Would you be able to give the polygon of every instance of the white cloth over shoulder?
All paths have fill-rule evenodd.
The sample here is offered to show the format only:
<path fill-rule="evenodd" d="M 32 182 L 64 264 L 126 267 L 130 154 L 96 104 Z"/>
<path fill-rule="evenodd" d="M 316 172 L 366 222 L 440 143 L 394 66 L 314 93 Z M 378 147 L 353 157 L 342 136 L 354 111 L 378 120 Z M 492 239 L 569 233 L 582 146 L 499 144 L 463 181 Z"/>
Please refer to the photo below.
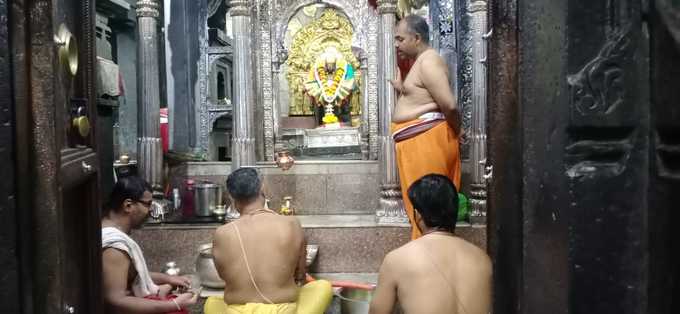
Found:
<path fill-rule="evenodd" d="M 134 266 L 138 274 L 132 285 L 133 294 L 138 297 L 143 297 L 158 293 L 158 287 L 152 280 L 147 267 L 145 259 L 139 246 L 135 241 L 126 234 L 118 229 L 113 227 L 104 227 L 102 230 L 102 249 L 109 248 L 114 248 L 126 252 L 131 259 Z"/>

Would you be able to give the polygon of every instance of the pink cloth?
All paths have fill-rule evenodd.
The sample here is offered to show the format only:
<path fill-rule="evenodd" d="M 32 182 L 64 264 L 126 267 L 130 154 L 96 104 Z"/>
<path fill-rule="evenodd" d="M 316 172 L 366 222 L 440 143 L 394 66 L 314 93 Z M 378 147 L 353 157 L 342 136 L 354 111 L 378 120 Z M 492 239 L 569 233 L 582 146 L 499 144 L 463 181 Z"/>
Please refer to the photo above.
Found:
<path fill-rule="evenodd" d="M 173 299 L 177 297 L 178 296 L 170 294 L 164 298 L 158 297 L 160 296 L 150 295 L 145 297 L 145 299 L 157 300 L 164 301 L 168 301 Z M 185 309 L 181 309 L 183 310 L 170 312 L 164 313 L 167 314 L 189 314 L 189 312 Z"/>

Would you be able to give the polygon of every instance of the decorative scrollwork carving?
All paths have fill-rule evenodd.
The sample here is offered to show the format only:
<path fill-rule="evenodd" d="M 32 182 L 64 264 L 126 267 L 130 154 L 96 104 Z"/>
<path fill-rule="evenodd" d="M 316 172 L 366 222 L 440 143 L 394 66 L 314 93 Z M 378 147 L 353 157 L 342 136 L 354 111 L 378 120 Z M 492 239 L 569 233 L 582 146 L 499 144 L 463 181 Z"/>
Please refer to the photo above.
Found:
<path fill-rule="evenodd" d="M 231 16 L 250 16 L 251 14 L 250 6 L 251 4 L 249 0 L 231 0 L 230 3 L 231 8 L 229 12 Z"/>
<path fill-rule="evenodd" d="M 575 111 L 583 115 L 591 115 L 608 114 L 615 110 L 624 100 L 624 72 L 622 68 L 623 60 L 631 46 L 632 41 L 630 37 L 630 24 L 617 32 L 603 46 L 597 56 L 590 61 L 577 73 L 566 77 L 571 90 L 571 103 Z"/>
<path fill-rule="evenodd" d="M 159 16 L 159 5 L 156 1 L 152 0 L 141 0 L 136 3 L 137 9 L 136 8 L 136 13 L 138 17 L 149 17 L 158 18 Z"/>

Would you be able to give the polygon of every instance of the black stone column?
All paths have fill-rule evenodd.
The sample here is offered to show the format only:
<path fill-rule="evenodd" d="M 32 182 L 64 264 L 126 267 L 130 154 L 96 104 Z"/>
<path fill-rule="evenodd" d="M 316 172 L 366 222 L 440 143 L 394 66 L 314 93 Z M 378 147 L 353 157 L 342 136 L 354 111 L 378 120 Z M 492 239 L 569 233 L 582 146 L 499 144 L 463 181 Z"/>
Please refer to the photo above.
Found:
<path fill-rule="evenodd" d="M 677 286 L 677 261 L 673 257 L 678 241 L 671 233 L 678 206 L 678 180 L 680 176 L 680 113 L 677 105 L 679 80 L 677 47 L 655 13 L 642 6 L 647 2 L 627 0 L 597 1 L 578 0 L 570 1 L 535 0 L 531 1 L 495 1 L 490 2 L 492 36 L 489 43 L 489 163 L 493 165 L 493 177 L 489 184 L 489 248 L 494 260 L 494 313 L 678 313 L 672 293 Z"/>
<path fill-rule="evenodd" d="M 680 238 L 675 228 L 680 219 L 680 135 L 680 72 L 680 36 L 673 37 L 673 33 L 680 35 L 680 20 L 666 17 L 680 16 L 680 6 L 671 7 L 670 0 L 650 1 L 652 6 L 649 11 L 651 96 L 650 159 L 650 175 L 648 200 L 649 256 L 649 297 L 647 313 L 670 314 L 680 311 L 680 267 Z"/>

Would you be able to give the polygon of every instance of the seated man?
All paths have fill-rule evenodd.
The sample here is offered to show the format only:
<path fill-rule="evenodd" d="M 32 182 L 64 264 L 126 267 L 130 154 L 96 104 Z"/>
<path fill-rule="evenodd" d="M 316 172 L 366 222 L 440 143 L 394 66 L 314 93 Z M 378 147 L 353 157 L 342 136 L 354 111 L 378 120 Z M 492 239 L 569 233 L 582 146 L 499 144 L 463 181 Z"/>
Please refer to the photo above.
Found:
<path fill-rule="evenodd" d="M 103 295 L 107 313 L 187 313 L 183 308 L 196 302 L 198 296 L 191 293 L 183 293 L 177 296 L 168 294 L 174 287 L 190 288 L 190 278 L 149 272 L 144 257 L 138 244 L 128 236 L 132 230 L 141 227 L 147 216 L 152 202 L 151 186 L 146 182 L 138 177 L 123 177 L 114 186 L 109 202 L 104 211 L 102 224 Z"/>
<path fill-rule="evenodd" d="M 423 232 L 423 236 L 389 253 L 385 258 L 380 269 L 378 284 L 370 308 L 370 314 L 390 314 L 397 300 L 406 314 L 416 313 L 421 314 L 457 313 L 466 314 L 486 314 L 490 311 L 492 268 L 490 260 L 486 253 L 474 245 L 454 235 L 458 206 L 457 190 L 449 178 L 434 173 L 423 177 L 412 184 L 408 191 L 408 196 L 415 207 L 417 227 Z"/>
<path fill-rule="evenodd" d="M 223 298 L 209 298 L 205 305 L 205 314 L 260 313 L 299 313 L 320 314 L 324 312 L 333 297 L 330 282 L 316 281 L 306 285 L 300 289 L 295 283 L 301 284 L 305 278 L 306 247 L 302 228 L 298 220 L 294 217 L 280 215 L 266 208 L 262 180 L 257 170 L 250 168 L 241 168 L 230 174 L 227 180 L 227 189 L 232 199 L 232 206 L 240 212 L 240 219 L 217 228 L 213 242 L 213 256 L 219 276 L 226 282 Z"/>

